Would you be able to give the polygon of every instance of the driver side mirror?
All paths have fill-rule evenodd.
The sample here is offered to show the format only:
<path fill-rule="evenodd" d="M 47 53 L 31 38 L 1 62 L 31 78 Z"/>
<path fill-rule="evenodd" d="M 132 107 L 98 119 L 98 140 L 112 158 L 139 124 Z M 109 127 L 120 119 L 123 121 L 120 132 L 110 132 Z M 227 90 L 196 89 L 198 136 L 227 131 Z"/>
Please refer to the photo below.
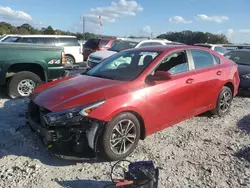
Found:
<path fill-rule="evenodd" d="M 151 74 L 147 76 L 145 82 L 150 85 L 154 84 L 156 80 L 157 81 L 163 81 L 170 80 L 172 78 L 170 73 L 163 71 L 157 71 L 153 74 L 155 75 L 151 75 Z"/>

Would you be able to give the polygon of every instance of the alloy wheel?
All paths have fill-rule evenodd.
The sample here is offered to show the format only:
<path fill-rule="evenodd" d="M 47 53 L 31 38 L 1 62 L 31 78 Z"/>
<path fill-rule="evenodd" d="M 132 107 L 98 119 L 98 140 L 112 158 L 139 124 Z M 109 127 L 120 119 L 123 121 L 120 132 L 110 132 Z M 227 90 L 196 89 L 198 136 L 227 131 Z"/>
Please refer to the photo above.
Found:
<path fill-rule="evenodd" d="M 226 91 L 227 92 L 224 92 L 220 101 L 220 109 L 222 113 L 224 113 L 229 110 L 231 101 L 231 97 L 232 99 L 230 92 Z"/>
<path fill-rule="evenodd" d="M 130 120 L 126 119 L 119 121 L 114 127 L 111 134 L 110 139 L 110 147 L 113 152 L 118 155 L 121 155 L 126 153 L 132 148 L 136 141 L 136 135 L 137 137 L 136 131 L 136 127 L 134 123 Z"/>

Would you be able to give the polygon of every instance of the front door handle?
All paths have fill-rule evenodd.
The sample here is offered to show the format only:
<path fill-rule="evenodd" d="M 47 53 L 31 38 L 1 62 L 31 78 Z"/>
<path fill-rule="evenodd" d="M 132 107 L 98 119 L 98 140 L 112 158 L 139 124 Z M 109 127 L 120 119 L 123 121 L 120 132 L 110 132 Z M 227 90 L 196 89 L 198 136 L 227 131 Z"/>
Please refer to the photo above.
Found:
<path fill-rule="evenodd" d="M 188 84 L 192 84 L 194 81 L 194 79 L 190 78 L 186 80 L 187 85 Z"/>
<path fill-rule="evenodd" d="M 222 71 L 217 71 L 217 75 L 221 75 L 222 73 Z"/>

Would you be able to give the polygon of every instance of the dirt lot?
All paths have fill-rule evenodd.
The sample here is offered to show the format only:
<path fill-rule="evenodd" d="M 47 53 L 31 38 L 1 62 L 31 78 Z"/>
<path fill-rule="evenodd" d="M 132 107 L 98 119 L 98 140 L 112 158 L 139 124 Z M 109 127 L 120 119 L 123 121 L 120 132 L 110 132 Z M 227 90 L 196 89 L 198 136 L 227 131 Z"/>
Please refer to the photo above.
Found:
<path fill-rule="evenodd" d="M 234 99 L 231 113 L 224 118 L 210 117 L 206 115 L 195 117 L 165 130 L 148 137 L 145 141 L 141 141 L 137 149 L 128 159 L 132 161 L 141 160 L 153 160 L 157 166 L 161 167 L 160 174 L 160 187 L 221 187 L 225 188 L 230 187 L 234 188 L 245 187 L 250 187 L 250 141 L 249 137 L 250 131 L 250 98 L 244 97 L 238 97 Z M 26 109 L 25 100 L 9 100 L 1 93 L 0 100 L 0 187 L 6 188 L 7 187 L 38 187 L 42 188 L 55 187 L 102 187 L 110 181 L 110 163 L 97 161 L 92 163 L 83 162 L 67 161 L 57 158 L 47 152 L 39 139 L 24 123 L 25 119 L 23 114 Z"/>

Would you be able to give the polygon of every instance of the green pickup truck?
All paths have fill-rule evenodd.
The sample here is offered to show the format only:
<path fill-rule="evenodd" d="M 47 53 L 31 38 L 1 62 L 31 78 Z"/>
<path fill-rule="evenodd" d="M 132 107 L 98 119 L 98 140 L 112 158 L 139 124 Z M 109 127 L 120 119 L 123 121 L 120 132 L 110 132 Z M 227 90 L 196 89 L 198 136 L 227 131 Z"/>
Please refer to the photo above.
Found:
<path fill-rule="evenodd" d="M 23 97 L 29 96 L 36 86 L 42 83 L 50 81 L 59 78 L 67 76 L 68 72 L 64 70 L 65 58 L 64 53 L 62 47 L 50 46 L 33 44 L 11 43 L 0 43 L 0 86 L 7 86 L 7 91 L 10 98 L 14 98 Z"/>

